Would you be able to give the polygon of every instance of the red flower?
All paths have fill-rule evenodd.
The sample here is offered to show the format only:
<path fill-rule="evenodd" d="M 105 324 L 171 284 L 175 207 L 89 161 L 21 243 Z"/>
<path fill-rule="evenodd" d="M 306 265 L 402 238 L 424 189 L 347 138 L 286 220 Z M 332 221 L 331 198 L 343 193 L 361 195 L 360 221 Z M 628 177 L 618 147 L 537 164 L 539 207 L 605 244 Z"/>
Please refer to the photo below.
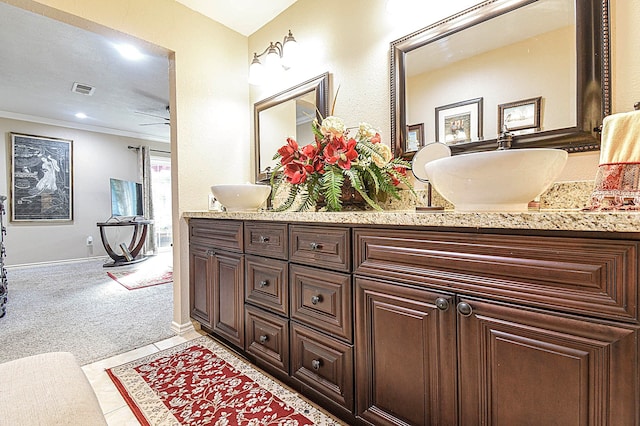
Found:
<path fill-rule="evenodd" d="M 287 138 L 287 144 L 278 149 L 278 153 L 282 156 L 281 164 L 285 165 L 296 159 L 300 158 L 299 148 L 297 142 L 291 138 Z"/>
<path fill-rule="evenodd" d="M 306 158 L 306 162 L 305 169 L 309 173 L 319 172 L 321 175 L 324 171 L 323 169 L 324 165 L 322 161 L 322 157 L 320 155 L 320 147 L 319 143 L 315 145 L 311 144 L 306 145 L 302 149 L 302 153 Z"/>
<path fill-rule="evenodd" d="M 352 138 L 346 144 L 343 137 L 332 139 L 326 146 L 324 150 L 324 154 L 327 164 L 336 164 L 343 169 L 348 170 L 351 168 L 351 162 L 357 158 L 358 154 L 355 148 L 357 141 Z"/>
<path fill-rule="evenodd" d="M 403 167 L 393 167 L 393 169 L 401 175 L 405 177 L 407 173 L 407 169 Z M 400 181 L 395 175 L 391 174 L 390 175 L 392 180 L 392 184 L 395 186 L 397 186 L 401 183 Z"/>
<path fill-rule="evenodd" d="M 288 182 L 294 185 L 300 184 L 305 182 L 307 178 L 307 171 L 304 166 L 304 165 L 298 162 L 289 162 L 284 168 L 284 173 Z"/>
<path fill-rule="evenodd" d="M 380 143 L 381 141 L 381 137 L 379 133 L 376 133 L 370 140 L 370 142 L 374 144 L 376 143 Z"/>

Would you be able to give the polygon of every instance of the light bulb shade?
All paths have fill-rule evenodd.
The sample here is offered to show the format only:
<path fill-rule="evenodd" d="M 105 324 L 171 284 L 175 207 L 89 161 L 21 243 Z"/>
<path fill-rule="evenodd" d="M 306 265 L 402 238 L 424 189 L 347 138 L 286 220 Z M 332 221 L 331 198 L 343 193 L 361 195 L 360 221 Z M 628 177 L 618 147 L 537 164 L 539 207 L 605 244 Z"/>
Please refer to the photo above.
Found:
<path fill-rule="evenodd" d="M 263 65 L 255 57 L 249 69 L 249 83 L 252 85 L 260 85 L 264 83 L 265 79 L 265 70 Z"/>
<path fill-rule="evenodd" d="M 286 68 L 290 68 L 294 66 L 298 58 L 299 52 L 299 48 L 298 44 L 292 36 L 290 40 L 285 41 L 283 48 L 282 65 Z"/>
<path fill-rule="evenodd" d="M 281 59 L 280 55 L 278 51 L 272 43 L 266 56 L 265 61 L 265 66 L 269 73 L 274 73 L 280 70 L 281 66 Z"/>

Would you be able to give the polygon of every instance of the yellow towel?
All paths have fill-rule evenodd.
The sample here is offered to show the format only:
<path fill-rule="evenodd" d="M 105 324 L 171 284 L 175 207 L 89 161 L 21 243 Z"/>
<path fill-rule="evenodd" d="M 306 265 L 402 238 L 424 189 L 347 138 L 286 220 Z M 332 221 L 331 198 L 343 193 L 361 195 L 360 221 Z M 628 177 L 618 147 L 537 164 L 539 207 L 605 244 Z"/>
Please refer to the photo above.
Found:
<path fill-rule="evenodd" d="M 621 113 L 609 116 L 603 120 L 600 162 L 596 177 L 594 189 L 591 196 L 591 205 L 585 210 L 640 210 L 640 111 Z"/>
<path fill-rule="evenodd" d="M 601 146 L 600 165 L 606 164 L 627 163 L 640 163 L 640 110 L 626 113 L 620 113 L 608 116 L 603 120 Z"/>

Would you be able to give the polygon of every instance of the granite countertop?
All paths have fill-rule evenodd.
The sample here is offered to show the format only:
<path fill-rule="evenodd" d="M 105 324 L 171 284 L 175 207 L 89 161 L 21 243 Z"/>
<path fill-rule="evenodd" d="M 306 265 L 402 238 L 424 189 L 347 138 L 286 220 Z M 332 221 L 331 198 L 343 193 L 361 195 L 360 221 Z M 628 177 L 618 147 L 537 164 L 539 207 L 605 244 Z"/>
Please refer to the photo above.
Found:
<path fill-rule="evenodd" d="M 496 212 L 457 212 L 448 210 L 437 212 L 417 212 L 413 210 L 390 210 L 381 212 L 369 211 L 325 212 L 274 212 L 270 211 L 244 212 L 188 211 L 183 213 L 184 218 L 201 218 L 298 222 L 401 226 L 454 227 L 496 229 L 513 229 L 608 232 L 623 233 L 640 233 L 640 212 L 586 212 L 578 210 L 543 210 L 518 213 Z"/>

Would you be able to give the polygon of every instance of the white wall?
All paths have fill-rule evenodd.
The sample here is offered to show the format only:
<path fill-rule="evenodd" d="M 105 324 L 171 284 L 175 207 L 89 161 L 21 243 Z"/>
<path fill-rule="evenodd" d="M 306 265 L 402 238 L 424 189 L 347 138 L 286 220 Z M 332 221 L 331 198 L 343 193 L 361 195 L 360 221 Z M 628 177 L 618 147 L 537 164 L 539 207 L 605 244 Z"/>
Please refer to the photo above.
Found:
<path fill-rule="evenodd" d="M 9 164 L 11 132 L 72 140 L 73 160 L 73 220 L 68 222 L 9 222 L 10 214 L 6 215 L 7 225 L 6 245 L 7 249 L 6 265 L 17 265 L 101 256 L 106 256 L 96 223 L 107 220 L 111 213 L 109 178 L 112 177 L 139 182 L 136 151 L 127 149 L 127 146 L 147 145 L 155 149 L 168 150 L 168 144 L 141 140 L 49 125 L 9 119 L 0 118 L 0 134 L 5 135 L 6 142 L 0 149 L 0 193 L 9 196 L 10 176 Z M 116 247 L 118 242 L 129 242 L 130 236 L 129 230 L 109 233 L 111 246 Z M 87 248 L 86 236 L 93 236 L 94 245 Z M 8 211 L 11 205 L 8 199 L 5 205 Z"/>

